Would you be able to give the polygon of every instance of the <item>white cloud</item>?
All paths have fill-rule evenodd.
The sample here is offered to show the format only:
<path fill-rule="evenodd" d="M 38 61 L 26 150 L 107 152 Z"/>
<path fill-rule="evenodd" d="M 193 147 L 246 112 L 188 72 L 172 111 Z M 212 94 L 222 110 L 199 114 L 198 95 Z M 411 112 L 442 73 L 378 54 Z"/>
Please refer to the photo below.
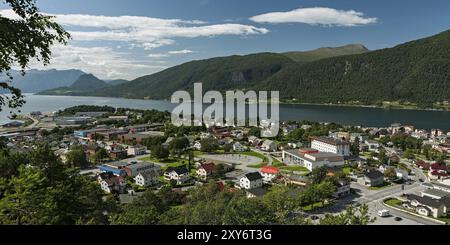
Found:
<path fill-rule="evenodd" d="M 251 17 L 250 20 L 259 23 L 303 23 L 311 25 L 334 26 L 340 26 L 349 27 L 377 23 L 377 18 L 369 17 L 365 17 L 363 13 L 352 10 L 339 10 L 331 8 L 319 7 L 313 7 L 311 8 L 300 8 L 286 12 L 272 12 Z"/>
<path fill-rule="evenodd" d="M 148 57 L 157 59 L 166 58 L 170 56 L 169 54 L 157 53 L 153 53 L 155 54 L 149 54 Z"/>
<path fill-rule="evenodd" d="M 147 75 L 161 70 L 167 68 L 167 67 L 160 64 L 153 64 L 145 60 L 141 60 L 129 59 L 129 53 L 118 52 L 109 47 L 80 47 L 69 45 L 65 46 L 57 45 L 52 48 L 52 57 L 51 64 L 45 67 L 40 62 L 34 61 L 30 64 L 30 68 L 41 69 L 79 69 L 89 73 L 93 73 L 100 78 L 107 79 L 121 78 L 128 79 L 132 79 L 138 76 Z"/>
<path fill-rule="evenodd" d="M 250 25 L 234 24 L 229 23 L 209 25 L 205 22 L 197 20 L 165 19 L 137 16 L 113 16 L 93 15 L 71 14 L 48 14 L 44 14 L 55 16 L 55 21 L 67 27 L 75 40 L 90 41 L 125 41 L 138 43 L 148 50 L 171 44 L 175 42 L 172 38 L 188 38 L 207 37 L 225 35 L 252 35 L 269 33 L 267 29 L 255 27 Z M 12 10 L 0 10 L 0 15 L 10 18 L 18 18 Z M 70 27 L 79 27 L 91 29 L 91 30 L 84 30 L 70 31 Z"/>
<path fill-rule="evenodd" d="M 151 50 L 176 43 L 175 38 L 193 38 L 232 35 L 241 36 L 263 34 L 268 33 L 267 29 L 248 25 L 228 23 L 222 24 L 209 24 L 203 21 L 197 20 L 166 19 L 138 16 L 114 16 L 71 14 L 43 14 L 55 16 L 55 21 L 64 26 L 72 36 L 73 40 L 68 46 L 54 46 L 52 64 L 47 68 L 66 69 L 73 68 L 80 69 L 94 74 L 102 78 L 124 78 L 128 79 L 156 72 L 166 67 L 161 65 L 163 61 L 156 61 L 148 58 L 159 59 L 175 55 L 188 54 L 191 50 L 177 50 L 161 54 L 150 54 L 146 58 L 136 58 L 136 54 L 125 53 L 116 51 L 125 47 L 129 49 L 140 48 L 144 50 Z M 4 9 L 0 11 L 0 16 L 15 19 L 20 18 L 10 9 Z M 36 61 L 30 67 L 39 69 L 46 68 Z M 99 42 L 105 43 L 103 47 L 98 47 Z"/>
<path fill-rule="evenodd" d="M 185 50 L 180 50 L 170 51 L 167 53 L 173 55 L 184 54 L 189 54 L 194 52 L 191 50 L 183 49 Z"/>
<path fill-rule="evenodd" d="M 183 50 L 179 50 L 169 51 L 166 53 L 153 53 L 148 55 L 148 57 L 156 59 L 160 59 L 170 57 L 176 55 L 181 55 L 193 53 L 193 51 L 191 50 L 185 49 Z"/>

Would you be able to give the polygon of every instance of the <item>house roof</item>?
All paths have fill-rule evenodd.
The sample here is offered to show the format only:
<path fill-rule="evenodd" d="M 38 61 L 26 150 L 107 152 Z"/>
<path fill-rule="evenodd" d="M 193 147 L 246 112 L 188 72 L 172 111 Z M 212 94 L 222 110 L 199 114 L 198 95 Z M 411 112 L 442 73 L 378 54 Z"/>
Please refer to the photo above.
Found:
<path fill-rule="evenodd" d="M 342 145 L 349 144 L 349 142 L 341 140 L 330 138 L 332 137 L 326 137 L 320 136 L 322 137 L 314 137 L 312 138 L 313 142 L 314 140 L 322 142 L 327 144 L 336 145 Z"/>
<path fill-rule="evenodd" d="M 442 198 L 449 196 L 450 196 L 450 193 L 436 189 L 427 189 L 422 192 L 423 195 L 429 195 L 437 197 Z"/>
<path fill-rule="evenodd" d="M 260 171 L 261 172 L 269 174 L 277 174 L 279 173 L 279 169 L 277 167 L 271 166 L 263 166 Z"/>
<path fill-rule="evenodd" d="M 246 190 L 246 192 L 251 194 L 257 197 L 259 197 L 264 196 L 267 192 L 267 190 L 261 187 L 260 187 L 258 188 L 257 188 Z"/>
<path fill-rule="evenodd" d="M 251 181 L 252 181 L 264 178 L 262 176 L 259 172 L 251 172 L 253 173 L 249 173 L 245 174 L 245 177 L 249 179 Z"/>
<path fill-rule="evenodd" d="M 172 167 L 168 167 L 166 170 L 166 172 L 173 172 L 173 171 L 177 173 L 179 175 L 188 173 L 188 172 L 187 168 L 183 167 L 175 167 L 177 168 Z"/>
<path fill-rule="evenodd" d="M 209 172 L 213 171 L 215 168 L 215 164 L 211 162 L 209 162 L 202 164 L 201 167 L 202 168 L 206 171 Z"/>
<path fill-rule="evenodd" d="M 431 170 L 444 171 L 448 171 L 448 167 L 444 164 L 434 163 L 430 165 Z"/>
<path fill-rule="evenodd" d="M 407 199 L 410 201 L 416 201 L 422 205 L 434 208 L 439 208 L 441 205 L 445 205 L 440 201 L 427 196 L 422 197 L 417 195 L 411 194 L 407 194 Z"/>
<path fill-rule="evenodd" d="M 364 175 L 366 177 L 370 179 L 375 179 L 384 177 L 383 173 L 379 172 L 381 171 L 376 170 L 372 170 L 372 171 L 365 172 Z"/>

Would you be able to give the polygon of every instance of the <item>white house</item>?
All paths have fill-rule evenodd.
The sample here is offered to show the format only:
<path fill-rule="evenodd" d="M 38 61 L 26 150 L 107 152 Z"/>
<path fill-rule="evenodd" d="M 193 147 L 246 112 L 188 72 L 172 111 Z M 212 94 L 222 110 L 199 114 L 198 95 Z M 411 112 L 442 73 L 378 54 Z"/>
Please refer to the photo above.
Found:
<path fill-rule="evenodd" d="M 146 171 L 140 173 L 134 178 L 136 185 L 143 187 L 152 186 L 158 184 L 159 180 L 159 178 L 158 180 L 159 175 L 157 171 Z"/>
<path fill-rule="evenodd" d="M 327 152 L 337 154 L 343 156 L 349 156 L 350 154 L 350 143 L 346 141 L 335 139 L 328 137 L 314 137 L 311 143 L 311 148 L 315 149 L 321 152 Z"/>
<path fill-rule="evenodd" d="M 246 151 L 246 147 L 239 142 L 235 142 L 233 145 L 233 151 L 238 152 L 242 152 Z"/>
<path fill-rule="evenodd" d="M 189 181 L 190 180 L 189 171 L 188 172 L 187 168 L 173 168 L 169 167 L 164 174 L 164 179 L 167 180 L 174 180 L 176 181 L 178 185 L 183 184 Z"/>
<path fill-rule="evenodd" d="M 253 189 L 258 188 L 263 186 L 263 176 L 258 172 L 251 172 L 253 173 L 248 173 L 244 175 L 244 176 L 240 178 L 240 187 L 243 189 Z"/>
<path fill-rule="evenodd" d="M 127 150 L 127 154 L 132 156 L 136 156 L 143 155 L 146 153 L 147 148 L 144 146 L 129 146 Z"/>
<path fill-rule="evenodd" d="M 265 183 L 269 183 L 276 179 L 277 178 L 279 174 L 279 170 L 277 167 L 271 166 L 265 166 L 260 169 L 260 173 L 263 177 L 263 182 Z"/>
<path fill-rule="evenodd" d="M 277 150 L 277 147 L 276 143 L 270 140 L 265 140 L 261 146 L 261 150 L 268 151 L 268 152 L 272 152 Z"/>
<path fill-rule="evenodd" d="M 202 146 L 200 141 L 196 141 L 193 146 L 193 148 L 197 150 L 201 150 L 201 146 Z"/>
<path fill-rule="evenodd" d="M 107 193 L 120 192 L 122 192 L 126 186 L 126 183 L 123 177 L 118 176 L 114 176 L 108 179 L 103 179 L 100 181 L 100 185 L 102 190 Z"/>
<path fill-rule="evenodd" d="M 380 146 L 380 145 L 377 141 L 373 140 L 366 140 L 365 143 L 367 146 L 369 151 L 378 151 L 378 150 Z"/>
<path fill-rule="evenodd" d="M 216 168 L 215 164 L 213 162 L 209 162 L 201 165 L 196 171 L 197 176 L 201 179 L 204 180 L 206 180 L 208 177 L 209 176 L 213 174 Z"/>

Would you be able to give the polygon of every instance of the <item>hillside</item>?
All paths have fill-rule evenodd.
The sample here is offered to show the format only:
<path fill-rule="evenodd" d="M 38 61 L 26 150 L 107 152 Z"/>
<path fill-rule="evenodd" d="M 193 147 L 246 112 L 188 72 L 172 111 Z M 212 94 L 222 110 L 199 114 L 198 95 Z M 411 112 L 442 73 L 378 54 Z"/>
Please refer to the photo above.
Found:
<path fill-rule="evenodd" d="M 91 74 L 83 74 L 69 87 L 61 87 L 53 89 L 40 92 L 37 94 L 44 95 L 80 95 L 88 92 L 94 90 L 104 88 L 110 86 L 110 85 Z"/>
<path fill-rule="evenodd" d="M 384 101 L 395 101 L 416 103 L 419 107 L 432 107 L 434 102 L 450 101 L 450 30 L 431 37 L 406 43 L 392 48 L 375 51 L 364 54 L 332 58 L 305 64 L 294 65 L 284 69 L 256 87 L 257 89 L 280 90 L 280 96 L 284 99 L 294 99 L 298 102 L 321 103 L 343 103 L 380 104 Z"/>
<path fill-rule="evenodd" d="M 282 53 L 285 55 L 295 61 L 301 63 L 316 61 L 322 59 L 334 57 L 347 55 L 360 54 L 370 52 L 367 48 L 360 44 L 352 44 L 339 47 L 325 47 L 317 49 L 310 51 L 303 51 L 305 52 L 299 51 L 290 52 Z"/>
<path fill-rule="evenodd" d="M 19 71 L 11 71 L 11 75 L 14 77 L 12 85 L 19 89 L 24 93 L 36 93 L 45 90 L 52 89 L 60 87 L 69 86 L 75 81 L 82 75 L 85 73 L 81 71 L 73 69 L 69 70 L 58 70 L 53 69 L 49 70 L 28 70 L 23 77 Z M 3 81 L 7 78 L 4 76 L 0 76 L 0 81 Z"/>
<path fill-rule="evenodd" d="M 279 90 L 282 101 L 300 103 L 322 103 L 368 105 L 381 105 L 388 102 L 415 107 L 432 108 L 438 102 L 450 101 L 450 30 L 434 36 L 410 42 L 391 48 L 357 54 L 327 58 L 310 62 L 296 62 L 282 54 L 265 53 L 242 56 L 231 56 L 190 62 L 150 75 L 138 78 L 130 82 L 89 92 L 83 95 L 137 98 L 168 99 L 174 91 L 181 90 L 191 91 L 193 83 L 202 81 L 204 90 L 217 90 L 221 91 L 237 89 L 272 90 Z M 312 52 L 326 53 L 323 48 Z M 351 45 L 346 47 L 354 51 L 356 46 Z M 364 50 L 363 46 L 359 45 L 359 49 Z"/>
<path fill-rule="evenodd" d="M 203 90 L 216 90 L 223 91 L 231 88 L 238 89 L 247 89 L 256 86 L 259 82 L 263 81 L 287 66 L 296 63 L 283 55 L 270 53 L 262 53 L 243 56 L 235 56 L 215 58 L 206 60 L 194 61 L 167 69 L 158 73 L 138 78 L 130 82 L 98 90 L 87 95 L 122 97 L 135 98 L 168 99 L 174 91 L 181 90 L 191 90 L 195 82 L 203 82 Z"/>

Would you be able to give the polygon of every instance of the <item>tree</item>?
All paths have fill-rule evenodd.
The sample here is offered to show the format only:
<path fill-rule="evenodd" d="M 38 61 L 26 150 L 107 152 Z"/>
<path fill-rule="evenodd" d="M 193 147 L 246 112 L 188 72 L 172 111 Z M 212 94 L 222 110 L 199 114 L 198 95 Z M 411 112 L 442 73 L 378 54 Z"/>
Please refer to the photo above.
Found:
<path fill-rule="evenodd" d="M 3 194 L 0 198 L 0 224 L 57 225 L 92 224 L 107 224 L 107 219 L 105 212 L 110 211 L 111 204 L 106 205 L 105 201 L 102 198 L 102 190 L 87 176 L 82 176 L 76 168 L 72 168 L 63 163 L 56 157 L 48 146 L 44 145 L 38 147 L 29 154 L 26 155 L 28 159 L 28 163 L 17 166 L 17 174 L 0 180 L 0 187 Z"/>
<path fill-rule="evenodd" d="M 233 145 L 229 143 L 228 143 L 224 145 L 223 148 L 224 152 L 228 153 L 232 151 L 233 149 Z"/>
<path fill-rule="evenodd" d="M 88 161 L 85 153 L 81 147 L 79 146 L 75 146 L 77 147 L 72 148 L 67 155 L 67 164 L 69 164 L 69 166 L 75 167 L 84 168 L 88 167 L 90 165 L 89 161 Z"/>
<path fill-rule="evenodd" d="M 207 139 L 203 139 L 200 141 L 201 145 L 201 149 L 199 149 L 203 152 L 213 152 L 219 149 L 218 141 L 216 139 L 210 138 L 205 138 Z"/>
<path fill-rule="evenodd" d="M 414 159 L 415 159 L 415 155 L 413 150 L 411 149 L 405 149 L 407 150 L 403 153 L 403 157 L 411 160 Z"/>
<path fill-rule="evenodd" d="M 261 129 L 257 127 L 252 127 L 249 131 L 247 135 L 250 136 L 261 137 Z"/>
<path fill-rule="evenodd" d="M 189 140 L 185 137 L 176 137 L 178 138 L 174 138 L 169 144 L 169 149 L 172 153 L 173 154 L 178 154 L 178 155 L 188 148 L 190 144 Z"/>
<path fill-rule="evenodd" d="M 351 150 L 353 154 L 353 155 L 358 156 L 359 156 L 360 152 L 360 139 L 359 137 L 355 137 L 354 143 L 351 146 Z"/>
<path fill-rule="evenodd" d="M 108 153 L 105 148 L 100 148 L 100 150 L 96 152 L 94 156 L 94 160 L 96 163 L 100 163 L 101 162 L 105 159 L 108 158 Z"/>
<path fill-rule="evenodd" d="M 320 225 L 367 225 L 371 223 L 375 222 L 375 218 L 370 218 L 369 210 L 368 206 L 365 204 L 355 209 L 354 207 L 348 206 L 345 212 L 341 214 L 336 215 L 326 214 L 325 217 L 320 220 Z"/>
<path fill-rule="evenodd" d="M 70 37 L 69 33 L 65 31 L 62 27 L 53 21 L 53 17 L 45 15 L 39 12 L 34 0 L 2 0 L 2 2 L 8 4 L 12 10 L 19 18 L 12 19 L 0 16 L 0 73 L 4 73 L 8 76 L 8 81 L 0 83 L 0 88 L 8 90 L 13 95 L 9 97 L 2 95 L 0 97 L 0 109 L 6 106 L 12 109 L 21 107 L 25 102 L 20 90 L 11 85 L 13 78 L 9 72 L 14 64 L 18 64 L 22 70 L 22 74 L 25 74 L 25 70 L 31 59 L 36 59 L 43 62 L 44 65 L 49 64 L 51 55 L 51 46 L 55 43 L 60 43 L 65 44 Z"/>
<path fill-rule="evenodd" d="M 391 181 L 396 179 L 397 177 L 397 175 L 395 169 L 392 167 L 390 167 L 386 169 L 384 173 L 384 175 L 387 179 L 391 180 Z"/>
<path fill-rule="evenodd" d="M 151 156 L 158 159 L 164 159 L 168 157 L 169 155 L 169 151 L 161 145 L 155 145 L 157 146 L 153 146 L 150 150 L 151 152 Z"/>
<path fill-rule="evenodd" d="M 386 150 L 382 149 L 379 152 L 378 157 L 381 164 L 387 164 L 389 160 L 389 158 L 386 153 Z"/>
<path fill-rule="evenodd" d="M 310 178 L 313 184 L 318 184 L 322 182 L 327 177 L 328 171 L 326 167 L 321 167 L 313 169 L 311 173 L 310 174 Z"/>

